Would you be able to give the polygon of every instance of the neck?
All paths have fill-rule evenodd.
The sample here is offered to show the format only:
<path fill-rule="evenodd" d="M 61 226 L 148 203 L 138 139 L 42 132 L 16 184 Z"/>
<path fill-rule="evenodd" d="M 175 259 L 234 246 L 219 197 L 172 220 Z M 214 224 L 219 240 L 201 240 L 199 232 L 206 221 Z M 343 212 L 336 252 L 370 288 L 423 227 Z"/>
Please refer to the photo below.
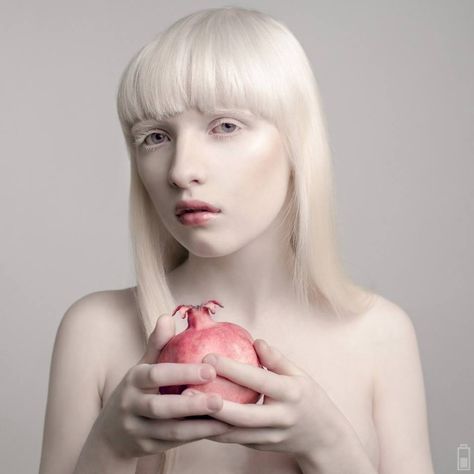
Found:
<path fill-rule="evenodd" d="M 177 304 L 197 305 L 209 300 L 216 300 L 224 306 L 219 311 L 225 321 L 238 320 L 248 327 L 255 326 L 264 315 L 275 314 L 275 309 L 296 311 L 296 294 L 294 290 L 292 277 L 294 257 L 291 247 L 286 243 L 268 239 L 264 242 L 257 239 L 238 251 L 219 257 L 201 257 L 190 254 L 188 260 L 168 274 L 168 283 Z"/>

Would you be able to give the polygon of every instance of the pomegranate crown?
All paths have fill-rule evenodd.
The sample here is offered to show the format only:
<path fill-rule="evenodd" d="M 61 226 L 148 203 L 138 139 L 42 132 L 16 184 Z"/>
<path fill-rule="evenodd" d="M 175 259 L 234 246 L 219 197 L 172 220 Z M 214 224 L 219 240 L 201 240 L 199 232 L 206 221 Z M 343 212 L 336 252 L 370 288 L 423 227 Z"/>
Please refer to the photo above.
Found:
<path fill-rule="evenodd" d="M 205 311 L 208 315 L 210 313 L 215 314 L 218 305 L 222 308 L 224 306 L 215 300 L 210 300 L 200 305 L 181 305 L 177 306 L 172 315 L 173 317 L 177 313 L 181 314 L 182 320 L 188 316 L 188 312 L 194 311 L 201 312 Z"/>

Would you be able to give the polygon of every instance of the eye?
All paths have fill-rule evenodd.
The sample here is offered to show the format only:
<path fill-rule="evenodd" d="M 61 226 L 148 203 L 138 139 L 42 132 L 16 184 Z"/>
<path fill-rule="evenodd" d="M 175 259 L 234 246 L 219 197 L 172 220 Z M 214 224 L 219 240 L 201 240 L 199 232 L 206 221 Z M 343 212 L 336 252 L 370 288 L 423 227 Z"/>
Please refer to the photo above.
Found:
<path fill-rule="evenodd" d="M 134 139 L 136 145 L 141 146 L 146 150 L 151 150 L 158 146 L 162 145 L 167 139 L 169 142 L 169 138 L 166 133 L 158 130 L 153 130 L 140 133 Z M 233 122 L 223 120 L 212 128 L 213 131 L 220 128 L 225 132 L 221 133 L 211 133 L 217 140 L 231 138 L 237 134 L 243 128 Z"/>
<path fill-rule="evenodd" d="M 224 133 L 218 133 L 214 134 L 217 139 L 225 139 L 230 138 L 234 136 L 240 132 L 233 133 L 237 129 L 241 130 L 241 127 L 234 123 L 229 121 L 222 121 L 213 128 L 213 130 L 218 128 L 221 127 L 221 129 L 225 131 Z"/>
<path fill-rule="evenodd" d="M 145 136 L 143 143 L 148 146 L 154 146 L 163 143 L 163 137 L 167 136 L 163 133 L 159 132 L 152 132 Z"/>
<path fill-rule="evenodd" d="M 141 146 L 146 150 L 151 150 L 165 142 L 162 140 L 168 135 L 158 130 L 149 130 L 137 134 L 134 138 L 134 142 L 136 146 L 141 147 Z"/>
<path fill-rule="evenodd" d="M 216 128 L 223 126 L 226 126 L 222 128 L 229 132 L 231 132 L 235 130 L 235 128 L 240 128 L 237 125 L 231 122 L 222 122 L 215 127 Z M 230 126 L 230 130 L 229 128 L 228 126 Z M 233 126 L 234 128 L 232 128 Z"/>

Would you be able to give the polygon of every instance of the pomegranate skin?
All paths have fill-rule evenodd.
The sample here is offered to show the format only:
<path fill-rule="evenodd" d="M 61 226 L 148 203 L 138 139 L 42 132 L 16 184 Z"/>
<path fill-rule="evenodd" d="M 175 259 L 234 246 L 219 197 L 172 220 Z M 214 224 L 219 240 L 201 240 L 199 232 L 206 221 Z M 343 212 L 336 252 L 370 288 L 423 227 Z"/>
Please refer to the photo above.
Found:
<path fill-rule="evenodd" d="M 188 325 L 187 329 L 173 337 L 162 349 L 156 363 L 168 362 L 173 363 L 194 363 L 201 364 L 204 356 L 209 353 L 216 353 L 243 363 L 249 364 L 258 367 L 262 367 L 253 346 L 253 338 L 246 329 L 234 323 L 213 321 L 209 313 L 214 313 L 216 306 L 224 307 L 214 299 L 197 306 L 189 305 L 179 305 L 172 314 L 181 313 L 183 318 L 188 317 Z M 206 393 L 218 393 L 226 400 L 244 404 L 257 402 L 260 394 L 248 388 L 235 383 L 221 376 L 217 375 L 213 381 L 208 383 L 167 386 L 160 387 L 159 392 L 163 394 L 181 394 L 185 389 L 190 388 Z"/>

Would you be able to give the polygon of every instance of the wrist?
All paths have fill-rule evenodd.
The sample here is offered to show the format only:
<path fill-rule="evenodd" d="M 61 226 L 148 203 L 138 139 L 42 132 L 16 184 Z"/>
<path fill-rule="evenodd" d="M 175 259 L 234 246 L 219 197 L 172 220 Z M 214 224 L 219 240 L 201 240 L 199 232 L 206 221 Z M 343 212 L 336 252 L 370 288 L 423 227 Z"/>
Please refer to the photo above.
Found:
<path fill-rule="evenodd" d="M 321 470 L 327 464 L 327 460 L 332 458 L 337 455 L 337 452 L 346 448 L 344 448 L 350 441 L 350 432 L 349 427 L 344 424 L 327 431 L 325 439 L 318 442 L 309 447 L 308 450 L 298 453 L 295 458 L 300 468 L 304 474 L 310 474 L 324 472 L 326 472 Z"/>
<path fill-rule="evenodd" d="M 300 453 L 295 458 L 298 465 L 304 474 L 376 474 L 376 471 L 372 464 L 357 435 L 351 426 L 348 425 L 340 430 L 332 433 L 327 439 L 324 444 L 320 444 L 311 450 Z"/>

